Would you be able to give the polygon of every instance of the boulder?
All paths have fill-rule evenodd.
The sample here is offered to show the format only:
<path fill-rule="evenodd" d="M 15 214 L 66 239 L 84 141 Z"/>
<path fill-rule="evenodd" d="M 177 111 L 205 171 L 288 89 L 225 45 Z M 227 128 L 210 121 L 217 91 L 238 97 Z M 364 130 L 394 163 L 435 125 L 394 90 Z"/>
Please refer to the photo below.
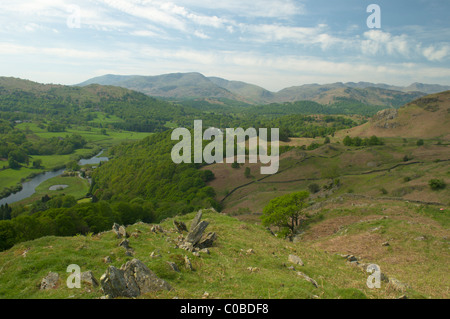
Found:
<path fill-rule="evenodd" d="M 186 224 L 183 222 L 174 220 L 173 223 L 177 232 L 182 233 L 185 231 L 188 231 Z"/>
<path fill-rule="evenodd" d="M 86 283 L 90 285 L 95 288 L 96 287 L 100 286 L 99 285 L 98 281 L 97 281 L 92 272 L 93 271 L 87 271 L 82 273 L 81 272 L 80 280 L 81 278 L 81 282 Z"/>
<path fill-rule="evenodd" d="M 292 254 L 290 254 L 288 258 L 288 261 L 292 263 L 297 265 L 304 266 L 304 264 L 302 260 L 297 256 Z"/>
<path fill-rule="evenodd" d="M 390 286 L 395 290 L 403 292 L 409 287 L 408 285 L 394 278 L 390 278 L 389 281 L 389 286 Z"/>
<path fill-rule="evenodd" d="M 190 228 L 191 231 L 197 226 L 200 221 L 202 217 L 202 211 L 200 210 L 196 215 L 191 223 Z"/>
<path fill-rule="evenodd" d="M 209 232 L 206 236 L 202 238 L 196 246 L 200 249 L 206 248 L 212 246 L 217 237 L 216 233 L 214 232 Z"/>
<path fill-rule="evenodd" d="M 118 269 L 113 266 L 109 266 L 106 272 L 100 279 L 102 289 L 105 294 L 111 298 L 122 297 L 136 297 L 142 294 L 163 290 L 171 290 L 172 288 L 167 282 L 157 277 L 147 266 L 137 259 L 129 261 Z"/>
<path fill-rule="evenodd" d="M 191 243 L 192 245 L 196 245 L 200 240 L 202 237 L 204 231 L 207 227 L 210 224 L 206 221 L 200 221 L 195 228 L 190 231 L 187 235 L 185 241 Z"/>
<path fill-rule="evenodd" d="M 113 232 L 116 234 L 117 238 L 124 238 L 128 237 L 128 235 L 124 226 L 122 226 L 116 223 L 114 223 L 112 227 Z"/>
<path fill-rule="evenodd" d="M 42 290 L 53 289 L 57 288 L 59 280 L 59 274 L 54 272 L 49 272 L 46 277 L 45 277 L 41 280 L 40 289 Z"/>

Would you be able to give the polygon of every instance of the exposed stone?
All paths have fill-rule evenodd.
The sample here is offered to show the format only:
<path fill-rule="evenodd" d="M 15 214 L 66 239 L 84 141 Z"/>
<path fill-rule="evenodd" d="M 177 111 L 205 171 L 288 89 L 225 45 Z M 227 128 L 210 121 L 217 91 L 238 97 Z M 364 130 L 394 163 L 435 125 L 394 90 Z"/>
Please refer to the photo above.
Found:
<path fill-rule="evenodd" d="M 112 262 L 110 256 L 107 256 L 103 258 L 103 262 L 106 263 L 111 263 Z"/>
<path fill-rule="evenodd" d="M 163 228 L 159 225 L 154 225 L 151 227 L 151 231 L 156 233 L 161 232 L 161 233 L 164 232 Z"/>
<path fill-rule="evenodd" d="M 254 254 L 255 254 L 255 251 L 253 249 L 249 249 L 246 251 L 247 255 Z"/>
<path fill-rule="evenodd" d="M 400 281 L 395 278 L 390 278 L 389 281 L 389 285 L 394 289 L 402 292 L 406 290 L 406 289 L 410 287 L 406 284 Z"/>
<path fill-rule="evenodd" d="M 129 245 L 129 241 L 126 239 L 122 240 L 119 244 L 119 246 L 124 247 L 126 249 L 130 249 L 131 247 Z"/>
<path fill-rule="evenodd" d="M 381 244 L 383 245 L 381 246 L 390 246 L 389 242 L 385 242 Z"/>
<path fill-rule="evenodd" d="M 317 288 L 319 287 L 316 281 L 305 274 L 301 272 L 297 272 L 297 276 L 298 275 L 302 277 L 306 280 L 310 282 L 314 286 Z"/>
<path fill-rule="evenodd" d="M 93 271 L 88 271 L 81 273 L 80 280 L 81 278 L 81 282 L 89 284 L 93 286 L 94 288 L 99 286 L 99 284 L 95 277 L 94 276 L 92 272 Z"/>
<path fill-rule="evenodd" d="M 46 277 L 45 277 L 41 280 L 40 289 L 42 290 L 53 289 L 57 288 L 58 283 L 59 279 L 59 274 L 54 272 L 49 272 Z"/>
<path fill-rule="evenodd" d="M 194 244 L 192 245 L 196 245 L 200 240 L 202 236 L 204 231 L 209 224 L 207 221 L 202 221 L 198 223 L 196 227 L 189 232 L 186 237 L 185 241 Z"/>
<path fill-rule="evenodd" d="M 113 232 L 116 234 L 117 238 L 125 238 L 129 237 L 124 226 L 120 226 L 119 224 L 115 223 L 114 223 L 112 227 Z"/>
<path fill-rule="evenodd" d="M 150 255 L 151 258 L 158 258 L 162 257 L 158 252 L 157 254 L 154 250 Z"/>
<path fill-rule="evenodd" d="M 192 221 L 190 226 L 190 230 L 193 231 L 196 226 L 197 226 L 200 221 L 202 217 L 202 210 L 200 210 L 196 215 Z"/>
<path fill-rule="evenodd" d="M 137 259 L 134 259 L 124 264 L 119 270 L 113 266 L 109 266 L 106 272 L 100 279 L 102 290 L 109 298 L 124 297 L 136 297 L 145 293 L 163 290 L 171 290 L 172 288 L 167 282 L 157 277 L 147 266 Z"/>
<path fill-rule="evenodd" d="M 297 265 L 304 266 L 304 264 L 302 260 L 297 256 L 292 254 L 290 254 L 288 258 L 288 261 L 292 263 Z"/>
<path fill-rule="evenodd" d="M 184 259 L 185 260 L 185 264 L 186 268 L 192 271 L 193 269 L 192 263 L 191 262 L 189 258 L 187 257 L 189 256 L 185 256 Z"/>
<path fill-rule="evenodd" d="M 255 272 L 259 271 L 259 268 L 257 267 L 248 267 L 247 270 L 249 270 L 251 272 Z"/>
<path fill-rule="evenodd" d="M 176 264 L 176 263 L 168 261 L 167 263 L 169 264 L 170 268 L 176 272 L 180 272 L 180 271 L 177 265 Z"/>
<path fill-rule="evenodd" d="M 196 246 L 201 249 L 213 246 L 214 241 L 216 240 L 217 236 L 215 232 L 209 232 L 205 237 L 201 238 L 201 239 Z"/>
<path fill-rule="evenodd" d="M 186 224 L 183 222 L 174 220 L 173 223 L 177 232 L 182 233 L 185 231 L 188 231 Z"/>
<path fill-rule="evenodd" d="M 131 297 L 127 289 L 127 285 L 122 271 L 113 266 L 109 266 L 104 274 L 101 276 L 100 281 L 102 290 L 108 298 L 114 298 L 122 296 Z"/>
<path fill-rule="evenodd" d="M 209 255 L 210 253 L 210 251 L 206 248 L 202 248 L 204 249 L 199 250 L 199 252 L 204 253 Z"/>

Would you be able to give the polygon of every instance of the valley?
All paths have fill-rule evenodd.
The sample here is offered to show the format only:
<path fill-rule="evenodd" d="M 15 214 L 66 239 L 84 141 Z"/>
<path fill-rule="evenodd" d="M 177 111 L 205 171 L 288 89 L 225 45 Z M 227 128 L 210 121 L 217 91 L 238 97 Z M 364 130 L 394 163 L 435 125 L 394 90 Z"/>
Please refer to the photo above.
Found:
<path fill-rule="evenodd" d="M 67 265 L 76 263 L 99 279 L 107 267 L 104 258 L 117 268 L 136 259 L 148 265 L 157 276 L 170 283 L 174 290 L 145 293 L 140 298 L 344 298 L 448 298 L 449 226 L 450 172 L 449 91 L 429 95 L 397 91 L 396 102 L 340 99 L 342 90 L 337 88 L 330 100 L 298 100 L 276 104 L 218 104 L 187 99 L 161 100 L 125 88 L 92 84 L 82 87 L 56 86 L 3 78 L 1 149 L 4 154 L 0 183 L 2 189 L 10 189 L 33 174 L 65 167 L 66 173 L 43 182 L 29 198 L 0 209 L 0 298 L 102 298 L 104 288 L 84 284 L 83 289 L 71 290 L 64 285 Z M 280 128 L 279 170 L 274 174 L 261 174 L 262 163 L 217 163 L 195 162 L 175 164 L 169 155 L 177 142 L 170 139 L 173 128 L 185 127 L 192 133 L 195 119 L 203 119 L 203 127 Z M 266 225 L 262 218 L 272 200 L 298 192 L 308 192 L 300 223 L 293 232 L 286 232 L 286 224 Z M 189 224 L 199 210 L 217 237 L 204 253 L 180 250 L 179 239 L 184 233 L 175 226 L 182 222 Z M 366 286 L 368 264 L 377 264 L 385 277 L 379 289 Z M 53 290 L 39 289 L 39 283 L 49 271 L 57 272 L 60 278 Z M 76 165 L 80 159 L 97 155 L 101 149 L 110 160 L 99 165 Z M 129 234 L 128 243 L 120 246 L 110 228 L 116 223 L 123 225 Z M 236 90 L 244 86 L 216 79 L 212 81 Z M 290 265 L 290 255 L 298 256 L 303 264 Z M 186 258 L 190 260 L 192 269 L 184 265 Z M 9 167 L 13 158 L 18 167 Z M 210 141 L 202 140 L 203 148 Z"/>

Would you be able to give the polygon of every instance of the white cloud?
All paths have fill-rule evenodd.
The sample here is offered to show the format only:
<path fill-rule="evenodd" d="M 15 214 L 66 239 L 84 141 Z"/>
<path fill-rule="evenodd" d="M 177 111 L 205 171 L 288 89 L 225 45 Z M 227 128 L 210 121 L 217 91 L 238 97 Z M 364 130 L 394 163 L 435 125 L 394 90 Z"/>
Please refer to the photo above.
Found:
<path fill-rule="evenodd" d="M 450 53 L 450 47 L 449 45 L 445 45 L 438 49 L 437 50 L 434 46 L 430 46 L 422 50 L 424 56 L 430 61 L 441 61 L 449 57 Z"/>

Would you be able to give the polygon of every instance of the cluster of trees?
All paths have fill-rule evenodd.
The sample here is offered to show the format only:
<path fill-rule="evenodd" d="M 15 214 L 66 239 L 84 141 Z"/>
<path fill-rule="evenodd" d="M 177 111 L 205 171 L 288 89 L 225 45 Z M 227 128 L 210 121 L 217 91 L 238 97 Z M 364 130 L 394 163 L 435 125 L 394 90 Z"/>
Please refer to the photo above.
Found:
<path fill-rule="evenodd" d="M 11 219 L 12 208 L 7 204 L 2 204 L 0 207 L 0 220 L 7 220 Z"/>
<path fill-rule="evenodd" d="M 346 146 L 369 146 L 380 145 L 384 145 L 384 144 L 383 140 L 374 135 L 369 138 L 361 138 L 357 136 L 357 137 L 352 138 L 348 136 L 346 136 L 343 140 L 343 144 Z"/>
<path fill-rule="evenodd" d="M 22 164 L 29 165 L 29 157 L 32 155 L 40 155 L 69 154 L 73 152 L 77 149 L 82 148 L 86 145 L 87 141 L 81 135 L 77 134 L 68 135 L 64 138 L 59 138 L 55 137 L 51 138 L 42 138 L 35 135 L 28 135 L 32 137 L 27 139 L 27 134 L 23 131 L 17 128 L 15 128 L 7 121 L 0 121 L 0 157 L 8 160 L 8 166 L 13 169 L 20 168 Z M 42 163 L 36 162 L 33 167 L 39 168 Z"/>
<path fill-rule="evenodd" d="M 176 142 L 171 140 L 171 132 L 168 131 L 152 135 L 136 143 L 120 145 L 113 148 L 109 151 L 115 157 L 95 170 L 92 176 L 92 181 L 91 193 L 95 196 L 94 200 L 127 201 L 137 198 L 141 198 L 146 201 L 152 201 L 155 205 L 155 214 L 159 220 L 167 217 L 190 212 L 197 209 L 213 207 L 219 210 L 221 205 L 214 199 L 215 195 L 215 190 L 206 183 L 214 178 L 213 172 L 201 168 L 202 164 L 174 164 L 171 158 L 171 151 Z"/>
<path fill-rule="evenodd" d="M 45 236 L 73 236 L 79 234 L 97 233 L 103 231 L 110 230 L 114 222 L 127 225 L 139 221 L 149 222 L 154 222 L 154 209 L 151 203 L 128 202 L 119 202 L 112 204 L 105 201 L 94 203 L 77 204 L 71 207 L 66 207 L 52 208 L 32 213 L 24 213 L 12 219 L 0 221 L 0 251 L 11 248 L 14 244 L 25 241 L 31 240 Z"/>

